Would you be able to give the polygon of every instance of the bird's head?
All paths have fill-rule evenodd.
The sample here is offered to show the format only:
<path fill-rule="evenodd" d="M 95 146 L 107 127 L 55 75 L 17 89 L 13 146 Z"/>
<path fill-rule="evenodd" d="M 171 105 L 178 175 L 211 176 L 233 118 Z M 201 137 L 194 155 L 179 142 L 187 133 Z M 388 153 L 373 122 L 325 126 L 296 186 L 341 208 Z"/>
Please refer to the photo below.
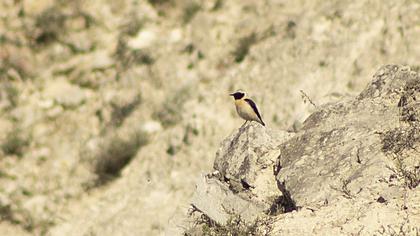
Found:
<path fill-rule="evenodd" d="M 233 93 L 229 95 L 232 96 L 233 96 L 235 100 L 241 99 L 245 97 L 246 95 L 246 93 L 240 90 Z"/>

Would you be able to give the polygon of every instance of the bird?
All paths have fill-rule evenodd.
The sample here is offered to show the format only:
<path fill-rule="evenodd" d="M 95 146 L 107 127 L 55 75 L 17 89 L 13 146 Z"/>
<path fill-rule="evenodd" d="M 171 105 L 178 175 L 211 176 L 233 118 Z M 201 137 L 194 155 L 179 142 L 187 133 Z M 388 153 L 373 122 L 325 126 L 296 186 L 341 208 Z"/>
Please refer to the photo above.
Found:
<path fill-rule="evenodd" d="M 239 116 L 245 120 L 244 126 L 248 121 L 255 121 L 259 123 L 264 126 L 265 126 L 265 124 L 262 119 L 255 102 L 248 98 L 245 92 L 239 90 L 229 95 L 234 97 L 235 102 L 236 110 Z"/>

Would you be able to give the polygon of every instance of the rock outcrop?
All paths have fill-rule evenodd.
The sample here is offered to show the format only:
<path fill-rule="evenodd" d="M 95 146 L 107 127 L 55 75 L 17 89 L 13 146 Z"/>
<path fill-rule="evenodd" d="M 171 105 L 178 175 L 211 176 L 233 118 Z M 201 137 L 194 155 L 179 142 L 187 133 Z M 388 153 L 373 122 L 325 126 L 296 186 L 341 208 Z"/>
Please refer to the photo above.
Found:
<path fill-rule="evenodd" d="M 401 232 L 409 235 L 419 233 L 420 213 L 420 198 L 418 186 L 420 181 L 420 75 L 408 67 L 389 65 L 378 70 L 372 81 L 360 95 L 352 99 L 322 106 L 306 119 L 301 130 L 294 134 L 278 133 L 255 124 L 243 127 L 224 140 L 216 156 L 213 173 L 198 180 L 196 192 L 191 202 L 194 209 L 216 223 L 208 227 L 226 227 L 230 219 L 238 216 L 244 221 L 250 223 L 265 215 L 273 218 L 271 231 L 272 235 L 345 234 L 371 235 L 376 233 L 389 234 Z"/>
<path fill-rule="evenodd" d="M 281 193 L 277 187 L 275 177 L 273 173 L 276 161 L 279 154 L 279 143 L 293 135 L 283 132 L 276 132 L 269 130 L 259 124 L 255 123 L 246 125 L 240 128 L 238 132 L 233 134 L 224 140 L 216 155 L 216 159 L 214 165 L 215 172 L 207 176 L 202 176 L 197 184 L 197 189 L 192 201 L 192 205 L 201 211 L 206 212 L 206 214 L 220 224 L 225 224 L 229 219 L 232 214 L 237 214 L 247 221 L 254 221 L 261 213 L 270 211 L 273 203 Z"/>
<path fill-rule="evenodd" d="M 363 198 L 376 199 L 381 196 L 387 199 L 393 198 L 400 194 L 396 186 L 387 189 L 388 183 L 381 181 L 390 178 L 394 171 L 387 166 L 392 166 L 392 161 L 383 150 L 383 138 L 387 133 L 398 128 L 406 127 L 407 131 L 411 127 L 418 129 L 418 118 L 414 116 L 413 121 L 405 121 L 401 110 L 406 108 L 398 106 L 400 100 L 408 93 L 414 97 L 407 106 L 417 106 L 416 110 L 420 109 L 420 105 L 416 103 L 416 97 L 419 97 L 420 81 L 418 75 L 409 69 L 395 66 L 387 66 L 379 69 L 370 85 L 358 97 L 350 101 L 327 105 L 315 112 L 304 122 L 303 129 L 292 139 L 282 144 L 281 149 L 279 171 L 277 178 L 290 193 L 298 206 L 321 206 L 335 201 L 343 195 L 344 187 L 347 197 L 363 196 Z M 417 142 L 419 138 L 419 133 L 417 129 L 412 141 Z M 413 88 L 408 85 L 417 83 L 417 87 Z M 411 155 L 415 155 L 415 149 L 413 149 Z"/>

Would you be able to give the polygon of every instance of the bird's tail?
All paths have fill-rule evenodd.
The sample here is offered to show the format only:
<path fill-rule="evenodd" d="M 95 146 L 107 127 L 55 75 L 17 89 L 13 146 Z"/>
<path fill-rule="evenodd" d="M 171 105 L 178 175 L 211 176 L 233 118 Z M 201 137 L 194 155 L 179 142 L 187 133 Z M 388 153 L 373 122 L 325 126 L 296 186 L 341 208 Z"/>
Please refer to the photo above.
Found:
<path fill-rule="evenodd" d="M 259 123 L 263 125 L 264 127 L 265 125 L 265 123 L 261 120 L 263 119 L 259 119 Z"/>

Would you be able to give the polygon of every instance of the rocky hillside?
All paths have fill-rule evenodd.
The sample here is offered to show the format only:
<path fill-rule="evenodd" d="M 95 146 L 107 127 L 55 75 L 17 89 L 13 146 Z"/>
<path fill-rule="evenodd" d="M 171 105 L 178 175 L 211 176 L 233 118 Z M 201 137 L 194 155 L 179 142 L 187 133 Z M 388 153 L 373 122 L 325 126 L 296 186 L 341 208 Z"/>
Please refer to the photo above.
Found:
<path fill-rule="evenodd" d="M 386 64 L 410 65 L 413 71 L 419 69 L 420 3 L 416 1 L 340 1 L 302 0 L 294 1 L 272 0 L 267 1 L 237 0 L 121 0 L 68 1 L 58 0 L 5 0 L 0 3 L 0 147 L 0 235 L 80 235 L 87 234 L 110 235 L 158 235 L 172 229 L 188 210 L 198 175 L 211 169 L 221 141 L 231 133 L 235 135 L 242 122 L 237 116 L 228 93 L 238 89 L 246 90 L 257 103 L 268 126 L 267 134 L 253 126 L 241 129 L 256 139 L 253 147 L 264 146 L 250 157 L 252 161 L 262 161 L 258 156 L 264 152 L 264 165 L 270 166 L 280 153 L 269 155 L 272 150 L 277 150 L 281 140 L 291 142 L 282 155 L 286 155 L 278 174 L 278 181 L 242 173 L 247 181 L 236 184 L 239 192 L 243 183 L 264 194 L 269 190 L 257 188 L 259 181 L 281 182 L 296 204 L 289 209 L 319 203 L 322 195 L 311 202 L 289 182 L 295 168 L 305 172 L 309 181 L 317 181 L 306 163 L 315 158 L 316 149 L 293 151 L 293 146 L 306 141 L 313 146 L 317 141 L 300 132 L 327 132 L 332 131 L 320 120 L 339 119 L 330 109 L 318 114 L 323 104 L 351 99 L 362 91 L 377 69 Z M 235 168 L 221 161 L 227 154 L 219 150 L 215 167 L 224 175 L 236 176 Z M 266 209 L 275 193 L 259 197 L 262 209 Z M 362 132 L 357 126 L 352 131 L 337 127 L 337 137 L 345 136 L 342 132 Z M 291 160 L 297 156 L 306 156 L 299 167 Z M 304 181 L 308 188 L 327 188 L 318 182 L 315 187 Z M 247 145 L 242 134 L 236 147 Z M 394 139 L 387 139 L 392 152 Z M 229 140 L 222 142 L 222 148 L 230 144 Z M 332 155 L 334 150 L 320 149 Z M 391 123 L 382 130 L 391 130 Z M 343 179 L 350 173 L 343 170 Z M 404 103 L 411 104 L 408 95 Z M 284 211 L 273 207 L 273 212 Z M 267 167 L 262 173 L 270 173 Z M 366 142 L 378 141 L 367 138 Z M 281 202 L 291 199 L 282 197 Z"/>
<path fill-rule="evenodd" d="M 257 124 L 245 126 L 224 141 L 216 156 L 214 172 L 201 178 L 198 182 L 196 191 L 191 203 L 190 219 L 185 220 L 186 235 L 223 235 L 229 232 L 235 235 L 371 235 L 379 234 L 390 235 L 418 235 L 420 228 L 420 192 L 418 186 L 420 182 L 420 103 L 420 75 L 406 67 L 385 66 L 376 73 L 374 79 L 360 95 L 348 101 L 330 104 L 320 107 L 305 120 L 302 130 L 292 134 L 271 131 Z"/>

